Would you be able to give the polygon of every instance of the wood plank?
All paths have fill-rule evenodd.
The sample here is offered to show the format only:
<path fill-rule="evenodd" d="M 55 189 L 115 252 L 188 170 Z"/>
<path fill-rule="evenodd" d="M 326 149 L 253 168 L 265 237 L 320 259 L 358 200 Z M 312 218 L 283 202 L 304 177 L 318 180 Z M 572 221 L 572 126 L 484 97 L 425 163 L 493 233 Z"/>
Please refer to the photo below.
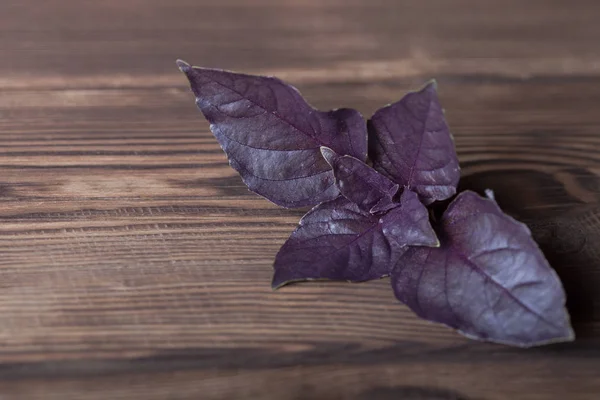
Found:
<path fill-rule="evenodd" d="M 599 3 L 591 1 L 382 1 L 191 1 L 141 1 L 9 0 L 0 6 L 0 217 L 0 397 L 13 399 L 197 398 L 358 399 L 374 398 L 491 399 L 594 399 L 600 391 L 600 164 L 600 46 Z M 394 299 L 387 280 L 361 284 L 317 283 L 294 285 L 273 293 L 269 287 L 272 259 L 305 210 L 282 210 L 248 191 L 227 161 L 195 106 L 186 84 L 172 61 L 180 56 L 193 63 L 281 76 L 296 85 L 317 108 L 354 107 L 366 115 L 434 76 L 439 82 L 441 99 L 454 134 L 464 174 L 462 188 L 494 189 L 501 207 L 527 223 L 564 282 L 578 341 L 526 351 L 470 341 L 445 328 L 422 321 Z"/>

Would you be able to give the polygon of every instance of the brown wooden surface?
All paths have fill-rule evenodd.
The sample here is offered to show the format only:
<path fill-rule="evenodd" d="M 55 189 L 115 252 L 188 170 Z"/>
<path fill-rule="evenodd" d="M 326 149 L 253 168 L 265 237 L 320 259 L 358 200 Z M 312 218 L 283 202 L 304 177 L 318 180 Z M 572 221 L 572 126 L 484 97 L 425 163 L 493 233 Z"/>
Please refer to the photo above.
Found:
<path fill-rule="evenodd" d="M 483 399 L 600 399 L 600 30 L 598 1 L 447 0 L 308 0 L 210 1 L 189 0 L 1 0 L 0 13 L 0 399 Z M 246 190 L 226 159 L 194 104 L 185 80 L 173 63 L 177 57 L 198 65 L 280 76 L 297 86 L 316 107 L 354 106 L 366 115 L 433 77 L 438 79 L 441 98 L 456 140 L 464 172 L 463 187 L 495 189 L 500 205 L 529 224 L 565 283 L 577 336 L 576 343 L 521 350 L 470 341 L 445 328 L 419 320 L 394 299 L 388 280 L 360 284 L 310 283 L 270 291 L 271 261 L 303 212 L 280 209 Z"/>

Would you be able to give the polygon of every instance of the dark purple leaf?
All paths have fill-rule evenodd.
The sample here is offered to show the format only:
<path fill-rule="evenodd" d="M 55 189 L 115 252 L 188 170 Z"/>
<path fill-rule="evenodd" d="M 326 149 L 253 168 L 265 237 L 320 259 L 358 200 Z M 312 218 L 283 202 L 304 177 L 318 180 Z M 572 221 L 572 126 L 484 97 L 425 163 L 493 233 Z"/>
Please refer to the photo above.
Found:
<path fill-rule="evenodd" d="M 424 203 L 428 204 L 434 201 L 447 199 L 455 194 L 460 175 L 459 165 L 452 138 L 445 120 L 443 111 L 438 99 L 435 83 L 431 82 L 420 91 L 409 93 L 397 102 L 378 110 L 369 121 L 369 156 L 373 162 L 373 167 L 397 183 L 418 193 Z"/>
<path fill-rule="evenodd" d="M 349 200 L 357 204 L 361 209 L 375 213 L 385 212 L 398 205 L 393 202 L 393 196 L 397 193 L 399 186 L 367 165 L 363 162 L 351 156 L 340 156 L 330 149 L 322 146 L 321 151 L 326 160 L 332 167 L 336 182 L 341 194 Z"/>
<path fill-rule="evenodd" d="M 284 207 L 297 207 L 313 205 L 336 198 L 340 193 L 335 185 L 332 170 L 320 153 L 320 146 L 327 146 L 339 154 L 348 154 L 362 160 L 366 159 L 366 125 L 361 115 L 355 110 L 345 109 L 323 112 L 316 110 L 307 103 L 296 89 L 276 78 L 246 75 L 221 70 L 192 67 L 182 61 L 178 61 L 179 68 L 187 75 L 196 98 L 196 103 L 210 124 L 211 129 L 230 160 L 231 166 L 239 172 L 249 189 Z"/>
<path fill-rule="evenodd" d="M 402 255 L 392 273 L 392 283 L 397 298 L 408 306 L 420 317 L 447 325 L 472 338 L 525 347 L 554 342 L 573 340 L 574 336 L 565 307 L 565 295 L 559 279 L 532 238 L 529 229 L 523 224 L 504 214 L 492 199 L 483 198 L 472 192 L 467 191 L 461 193 L 448 207 L 441 221 L 441 248 L 412 247 Z"/>
<path fill-rule="evenodd" d="M 354 282 L 380 278 L 388 275 L 395 260 L 405 249 L 406 245 L 438 246 L 439 242 L 429 223 L 427 210 L 420 202 L 416 194 L 407 190 L 401 197 L 400 206 L 379 217 L 362 210 L 355 204 L 341 196 L 334 200 L 320 204 L 307 213 L 301 220 L 298 227 L 282 247 L 275 260 L 272 286 L 276 288 L 295 281 L 320 279 L 353 281 Z"/>

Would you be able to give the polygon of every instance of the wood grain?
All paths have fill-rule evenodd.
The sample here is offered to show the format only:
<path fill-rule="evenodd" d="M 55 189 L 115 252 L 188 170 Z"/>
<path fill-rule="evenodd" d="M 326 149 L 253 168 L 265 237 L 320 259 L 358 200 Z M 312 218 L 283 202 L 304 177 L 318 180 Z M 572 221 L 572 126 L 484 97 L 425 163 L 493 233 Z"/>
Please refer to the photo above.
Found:
<path fill-rule="evenodd" d="M 600 25 L 596 24 L 600 6 L 596 1 L 438 0 L 416 1 L 372 0 L 146 1 L 5 0 L 0 3 L 0 319 L 0 399 L 9 399 L 516 399 L 597 399 L 600 393 L 600 116 Z M 525 351 L 469 341 L 440 326 L 421 321 L 394 299 L 387 280 L 362 284 L 316 283 L 291 286 L 273 293 L 269 287 L 272 259 L 304 211 L 280 209 L 246 190 L 212 136 L 174 62 L 179 57 L 195 64 L 279 76 L 295 84 L 317 108 L 354 107 L 366 115 L 435 76 L 462 162 L 464 188 L 494 189 L 500 205 L 527 223 L 565 284 L 578 341 Z"/>

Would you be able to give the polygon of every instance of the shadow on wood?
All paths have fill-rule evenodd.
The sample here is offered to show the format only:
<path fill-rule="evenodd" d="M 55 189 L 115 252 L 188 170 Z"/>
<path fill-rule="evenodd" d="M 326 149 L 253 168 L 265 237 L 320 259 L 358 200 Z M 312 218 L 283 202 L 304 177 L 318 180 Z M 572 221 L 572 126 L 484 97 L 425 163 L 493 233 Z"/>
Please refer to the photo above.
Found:
<path fill-rule="evenodd" d="M 454 391 L 450 390 L 429 387 L 409 386 L 398 386 L 400 387 L 380 388 L 374 388 L 359 395 L 356 400 L 396 400 L 400 399 L 405 400 L 466 400 L 473 399 L 464 396 Z"/>

